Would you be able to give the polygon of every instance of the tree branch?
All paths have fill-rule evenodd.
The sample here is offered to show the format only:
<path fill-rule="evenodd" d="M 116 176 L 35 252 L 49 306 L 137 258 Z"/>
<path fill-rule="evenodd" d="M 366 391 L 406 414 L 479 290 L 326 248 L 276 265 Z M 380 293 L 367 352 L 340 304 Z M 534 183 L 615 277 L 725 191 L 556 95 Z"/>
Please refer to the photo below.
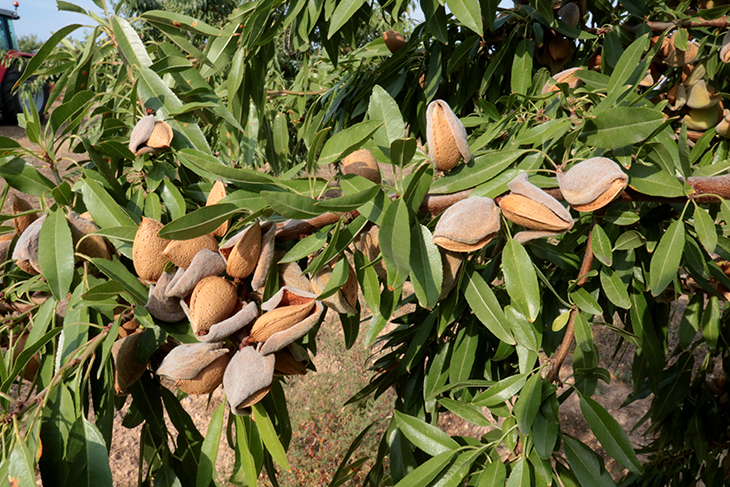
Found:
<path fill-rule="evenodd" d="M 699 203 L 719 203 L 721 199 L 730 199 L 730 175 L 709 177 L 694 177 L 686 178 L 686 183 L 695 191 L 688 197 Z M 342 215 L 337 213 L 328 213 L 306 220 L 291 220 L 277 224 L 276 241 L 285 241 L 302 238 L 314 232 L 323 227 L 337 222 Z M 450 194 L 426 195 L 418 211 L 430 213 L 434 217 L 457 202 L 469 197 L 473 189 L 469 189 Z M 651 202 L 683 204 L 687 201 L 687 197 L 670 198 L 643 194 L 631 188 L 627 188 L 615 201 L 620 202 Z M 562 194 L 558 188 L 544 190 L 549 194 L 560 201 L 564 201 Z M 351 211 L 348 216 L 355 217 L 360 214 L 356 211 Z M 494 201 L 499 202 L 500 195 Z"/>
<path fill-rule="evenodd" d="M 668 29 L 681 27 L 684 28 L 699 28 L 703 27 L 722 28 L 727 28 L 730 24 L 727 20 L 727 16 L 722 17 L 717 19 L 709 20 L 700 19 L 699 21 L 695 21 L 687 19 L 679 20 L 671 22 L 663 22 L 647 21 L 646 24 L 650 27 L 652 31 L 661 32 Z"/>
<path fill-rule="evenodd" d="M 554 357 L 549 371 L 546 378 L 551 382 L 559 381 L 559 374 L 563 363 L 568 354 L 574 338 L 574 326 L 576 315 L 578 311 L 577 307 L 574 307 L 571 312 L 564 336 L 557 352 Z M 592 248 L 592 242 L 593 230 L 591 229 L 589 233 L 584 257 L 579 272 L 580 279 L 576 285 L 583 287 L 587 281 L 587 275 L 592 266 L 594 255 Z"/>

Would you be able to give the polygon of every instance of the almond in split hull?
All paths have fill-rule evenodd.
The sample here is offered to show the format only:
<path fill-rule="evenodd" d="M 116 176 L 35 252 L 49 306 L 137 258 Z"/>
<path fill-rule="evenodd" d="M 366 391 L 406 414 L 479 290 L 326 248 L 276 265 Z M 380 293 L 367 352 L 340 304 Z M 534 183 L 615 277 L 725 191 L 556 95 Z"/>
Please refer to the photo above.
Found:
<path fill-rule="evenodd" d="M 16 232 L 19 236 L 38 218 L 38 214 L 27 214 L 13 218 L 13 226 Z M 33 209 L 32 205 L 26 200 L 14 195 L 12 199 L 11 205 L 13 216 Z"/>
<path fill-rule="evenodd" d="M 179 267 L 186 269 L 188 268 L 199 251 L 203 249 L 207 249 L 216 252 L 218 251 L 218 244 L 214 237 L 210 233 L 199 237 L 188 240 L 172 240 L 164 249 L 163 254 L 174 264 Z"/>
<path fill-rule="evenodd" d="M 295 358 L 288 348 L 284 348 L 274 353 L 275 359 L 275 372 L 284 375 L 305 375 L 307 371 L 307 363 L 299 361 Z"/>
<path fill-rule="evenodd" d="M 574 223 L 569 211 L 554 198 L 539 188 L 530 183 L 527 179 L 527 173 L 522 173 L 507 184 L 512 193 L 501 198 L 499 204 L 503 215 L 509 220 L 526 228 L 527 232 L 521 232 L 515 236 L 515 240 L 523 243 L 533 239 L 555 235 L 569 230 Z"/>
<path fill-rule="evenodd" d="M 261 250 L 262 238 L 261 225 L 257 222 L 240 234 L 237 235 L 238 239 L 232 248 L 227 258 L 228 262 L 226 271 L 229 276 L 240 279 L 244 279 L 253 273 L 258 262 Z"/>
<path fill-rule="evenodd" d="M 472 158 L 468 147 L 465 128 L 463 124 L 456 116 L 448 104 L 442 100 L 435 100 L 429 104 L 427 111 L 427 139 L 430 157 L 436 168 L 442 171 L 448 171 L 454 168 L 462 158 L 467 162 Z"/>
<path fill-rule="evenodd" d="M 403 47 L 405 45 L 406 41 L 403 35 L 395 31 L 390 30 L 384 32 L 383 35 L 384 40 L 387 47 L 393 54 Z"/>
<path fill-rule="evenodd" d="M 105 238 L 100 235 L 94 235 L 92 234 L 100 229 L 93 223 L 81 217 L 72 211 L 67 218 L 72 236 L 73 244 L 78 252 L 93 258 L 101 258 L 111 260 L 112 256 L 109 244 Z"/>
<path fill-rule="evenodd" d="M 141 363 L 137 362 L 136 357 L 137 348 L 141 340 L 143 333 L 136 333 L 125 338 L 117 340 L 113 343 L 111 351 L 115 366 L 115 389 L 117 394 L 124 394 L 127 388 L 140 378 L 146 369 L 146 363 Z"/>
<path fill-rule="evenodd" d="M 377 162 L 371 151 L 364 149 L 360 149 L 345 157 L 343 161 L 343 169 L 345 174 L 355 174 L 363 177 L 377 184 L 381 184 L 382 179 L 379 167 Z"/>
<path fill-rule="evenodd" d="M 601 208 L 611 202 L 624 190 L 628 183 L 628 177 L 617 163 L 607 158 L 601 157 L 596 157 L 581 162 L 575 165 L 567 172 L 558 171 L 557 177 L 561 192 L 566 201 L 575 209 L 582 212 L 594 211 Z"/>
<path fill-rule="evenodd" d="M 559 217 L 548 208 L 522 195 L 514 194 L 507 194 L 500 202 L 500 208 L 507 219 L 526 228 L 551 231 L 560 231 L 565 229 L 566 225 L 565 221 Z"/>
<path fill-rule="evenodd" d="M 261 343 L 265 342 L 274 334 L 288 329 L 305 319 L 311 312 L 314 308 L 315 302 L 312 298 L 308 303 L 280 307 L 266 313 L 259 318 L 254 324 L 251 333 L 251 338 L 256 342 Z"/>
<path fill-rule="evenodd" d="M 133 264 L 138 276 L 143 279 L 150 282 L 157 282 L 162 275 L 168 259 L 163 253 L 166 248 L 172 241 L 158 237 L 158 231 L 164 227 L 161 222 L 143 217 L 140 226 L 137 231 L 133 244 Z"/>
<path fill-rule="evenodd" d="M 232 413 L 239 415 L 247 414 L 249 407 L 262 399 L 269 392 L 273 379 L 275 358 L 273 354 L 266 356 L 262 355 L 253 347 L 248 346 L 242 348 L 233 356 L 224 373 L 223 384 Z"/>
<path fill-rule="evenodd" d="M 320 319 L 324 312 L 324 307 L 321 302 L 315 301 L 316 295 L 292 288 L 284 287 L 279 290 L 271 299 L 261 305 L 261 309 L 268 312 L 262 318 L 281 308 L 306 306 L 311 302 L 315 303 L 304 317 L 298 321 L 290 316 L 283 319 L 288 323 L 279 323 L 274 326 L 264 328 L 262 334 L 269 335 L 259 349 L 262 355 L 268 355 L 289 345 L 306 334 Z M 251 340 L 256 341 L 252 328 Z M 268 319 L 275 319 L 275 315 Z"/>
<path fill-rule="evenodd" d="M 188 394 L 208 394 L 214 391 L 222 382 L 226 368 L 230 361 L 230 356 L 227 354 L 216 359 L 207 366 L 192 379 L 181 379 L 175 382 L 175 386 Z"/>
<path fill-rule="evenodd" d="M 274 262 L 274 258 L 276 227 L 276 223 L 268 222 L 261 225 L 262 236 L 258 260 L 251 281 L 251 289 L 256 290 L 260 290 L 264 287 L 271 268 Z"/>
<path fill-rule="evenodd" d="M 206 202 L 206 206 L 214 205 L 218 203 L 227 195 L 225 187 L 220 177 L 214 184 L 209 194 Z M 212 234 L 217 237 L 224 237 L 229 228 L 230 222 L 227 220 L 220 225 Z"/>
<path fill-rule="evenodd" d="M 191 321 L 195 335 L 205 335 L 215 323 L 225 320 L 233 311 L 238 300 L 236 286 L 231 282 L 219 276 L 210 276 L 201 280 L 196 286 L 192 294 L 190 305 Z"/>
<path fill-rule="evenodd" d="M 500 230 L 500 221 L 499 210 L 492 199 L 484 197 L 472 197 L 460 201 L 448 208 L 442 215 L 434 230 L 433 242 L 440 247 L 457 252 L 470 252 L 484 247 Z"/>

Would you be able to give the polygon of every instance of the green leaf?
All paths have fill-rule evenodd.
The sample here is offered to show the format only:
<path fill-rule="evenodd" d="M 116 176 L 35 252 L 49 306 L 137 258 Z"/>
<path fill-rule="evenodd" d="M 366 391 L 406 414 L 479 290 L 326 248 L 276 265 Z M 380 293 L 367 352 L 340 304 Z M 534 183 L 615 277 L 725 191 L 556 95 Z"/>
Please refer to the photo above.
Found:
<path fill-rule="evenodd" d="M 407 139 L 403 138 L 393 140 L 390 145 L 390 156 L 392 163 L 400 167 L 403 167 L 409 164 L 415 154 L 417 147 L 417 142 L 415 138 L 412 137 Z"/>
<path fill-rule="evenodd" d="M 580 394 L 580 404 L 581 410 L 586 421 L 598 440 L 609 455 L 636 474 L 640 474 L 643 470 L 640 462 L 626 433 L 616 419 L 598 403 L 589 397 Z"/>
<path fill-rule="evenodd" d="M 388 275 L 388 285 L 392 288 L 398 288 L 405 280 L 410 270 L 411 238 L 410 231 L 403 229 L 410 229 L 410 217 L 408 207 L 402 199 L 398 199 L 390 205 L 384 216 L 379 234 L 380 245 Z"/>
<path fill-rule="evenodd" d="M 348 155 L 358 149 L 383 125 L 383 121 L 371 120 L 354 125 L 333 135 L 325 144 L 319 156 L 318 165 L 324 165 L 331 164 L 341 160 Z"/>
<path fill-rule="evenodd" d="M 662 112 L 653 109 L 632 107 L 616 107 L 605 110 L 592 118 L 586 118 L 580 138 L 585 144 L 607 149 L 615 149 L 642 142 L 664 123 L 664 117 Z"/>
<path fill-rule="evenodd" d="M 432 456 L 436 456 L 446 452 L 450 452 L 459 448 L 459 444 L 439 428 L 414 417 L 408 415 L 399 411 L 395 411 L 394 416 L 399 429 L 413 445 Z"/>
<path fill-rule="evenodd" d="M 276 179 L 264 173 L 247 169 L 239 169 L 224 165 L 218 158 L 199 150 L 193 149 L 184 149 L 177 152 L 178 160 L 184 165 L 201 176 L 213 179 L 220 177 L 224 179 L 252 186 L 252 190 L 261 190 L 263 186 L 271 185 L 272 186 L 278 185 Z"/>
<path fill-rule="evenodd" d="M 510 238 L 502 251 L 502 265 L 507 291 L 515 306 L 530 322 L 534 322 L 539 313 L 541 301 L 537 279 L 530 256 L 521 244 Z"/>
<path fill-rule="evenodd" d="M 623 233 L 618 237 L 614 246 L 614 250 L 631 250 L 640 247 L 644 244 L 645 238 L 638 231 L 634 230 L 630 230 Z"/>
<path fill-rule="evenodd" d="M 447 5 L 457 20 L 480 36 L 483 36 L 483 27 L 480 3 L 476 0 L 446 0 Z"/>
<path fill-rule="evenodd" d="M 162 183 L 161 190 L 161 196 L 163 201 L 172 220 L 175 220 L 184 216 L 186 212 L 186 206 L 184 198 L 178 188 L 169 180 L 165 179 Z"/>
<path fill-rule="evenodd" d="M 610 487 L 616 487 L 610 475 L 602 466 L 597 455 L 588 447 L 581 442 L 570 437 L 563 436 L 566 457 L 581 486 Z"/>
<path fill-rule="evenodd" d="M 42 226 L 39 237 L 38 261 L 42 272 L 56 300 L 64 300 L 70 289 L 74 271 L 74 253 L 72 237 L 65 215 L 60 209 L 48 214 Z"/>
<path fill-rule="evenodd" d="M 9 486 L 14 487 L 36 487 L 34 467 L 32 457 L 25 442 L 21 439 L 13 448 L 5 463 L 9 481 Z M 4 477 L 0 474 L 0 481 Z M 0 470 L 3 465 L 0 463 Z"/>
<path fill-rule="evenodd" d="M 590 325 L 581 312 L 577 312 L 575 316 L 574 325 L 574 331 L 576 342 L 580 348 L 585 352 L 591 352 L 593 348 L 593 337 Z"/>
<path fill-rule="evenodd" d="M 261 402 L 253 404 L 253 419 L 256 423 L 258 430 L 265 445 L 274 460 L 278 463 L 280 467 L 287 471 L 291 471 L 287 460 L 286 453 L 279 439 L 279 437 L 268 415 L 268 413 Z"/>
<path fill-rule="evenodd" d="M 533 53 L 534 49 L 534 44 L 531 39 L 525 38 L 520 41 L 517 47 L 514 60 L 512 64 L 511 81 L 511 89 L 513 93 L 523 94 L 527 94 L 532 82 Z"/>
<path fill-rule="evenodd" d="M 331 39 L 333 35 L 339 31 L 362 6 L 365 2 L 365 0 L 345 0 L 342 2 L 338 3 L 336 8 L 332 15 L 328 31 L 327 38 Z"/>
<path fill-rule="evenodd" d="M 330 199 L 315 202 L 314 205 L 316 208 L 320 208 L 327 211 L 338 212 L 349 212 L 357 209 L 366 203 L 371 201 L 380 190 L 380 186 L 374 185 L 372 187 L 356 193 Z"/>
<path fill-rule="evenodd" d="M 64 39 L 77 29 L 83 26 L 82 24 L 72 24 L 61 28 L 52 35 L 30 59 L 22 75 L 15 84 L 15 86 L 19 86 L 31 77 L 53 52 L 58 44 Z"/>
<path fill-rule="evenodd" d="M 41 475 L 44 485 L 62 485 L 65 479 L 67 466 L 64 462 L 68 434 L 75 418 L 74 403 L 68 388 L 62 383 L 48 391 L 46 404 L 43 410 L 43 418 L 40 433 L 40 437 L 43 447 L 43 453 L 39 461 Z"/>
<path fill-rule="evenodd" d="M 473 268 L 469 267 L 466 274 L 466 289 L 464 293 L 469 305 L 477 317 L 496 337 L 502 341 L 512 345 L 517 344 L 510 329 L 509 324 L 495 295 L 479 273 L 476 272 Z"/>
<path fill-rule="evenodd" d="M 715 252 L 718 240 L 717 233 L 713 219 L 704 209 L 696 205 L 694 213 L 694 226 L 700 241 L 707 252 L 711 254 Z"/>
<path fill-rule="evenodd" d="M 471 375 L 478 349 L 479 334 L 475 320 L 471 320 L 463 327 L 457 333 L 448 367 L 448 375 L 450 383 L 458 383 L 468 381 Z"/>
<path fill-rule="evenodd" d="M 90 259 L 98 269 L 111 279 L 121 284 L 130 295 L 130 296 L 138 306 L 144 306 L 148 299 L 148 290 L 139 280 L 136 276 L 129 271 L 116 257 L 111 261 L 102 258 Z"/>
<path fill-rule="evenodd" d="M 237 448 L 236 449 L 237 460 L 241 465 L 244 472 L 247 485 L 252 486 L 257 486 L 257 479 L 260 469 L 260 465 L 258 469 L 252 453 L 253 445 L 249 444 L 247 429 L 253 430 L 251 434 L 255 432 L 255 426 L 251 423 L 250 418 L 235 415 Z M 249 428 L 247 428 L 246 423 L 249 423 Z"/>
<path fill-rule="evenodd" d="M 554 319 L 552 323 L 551 328 L 553 332 L 557 332 L 563 329 L 567 324 L 569 320 L 571 311 L 565 311 L 559 315 Z"/>
<path fill-rule="evenodd" d="M 631 307 L 631 303 L 625 283 L 620 278 L 611 268 L 605 267 L 601 270 L 600 277 L 601 285 L 607 298 L 615 305 L 624 309 L 628 309 Z"/>
<path fill-rule="evenodd" d="M 583 288 L 580 288 L 570 294 L 571 300 L 584 312 L 594 315 L 602 315 L 603 311 L 600 305 L 590 293 Z"/>
<path fill-rule="evenodd" d="M 633 164 L 628 171 L 629 179 L 629 186 L 639 192 L 647 195 L 665 197 L 677 197 L 684 196 L 685 192 L 682 183 L 672 175 L 654 166 L 650 166 L 639 164 Z"/>
<path fill-rule="evenodd" d="M 517 374 L 506 378 L 489 387 L 486 391 L 478 395 L 473 399 L 472 403 L 478 406 L 483 406 L 490 407 L 495 406 L 504 402 L 518 393 L 524 386 L 527 378 L 525 374 Z"/>
<path fill-rule="evenodd" d="M 593 228 L 592 239 L 592 249 L 595 257 L 604 265 L 610 267 L 612 266 L 612 248 L 610 240 L 608 236 L 599 224 L 595 224 Z"/>
<path fill-rule="evenodd" d="M 650 283 L 652 295 L 657 296 L 662 293 L 673 280 L 677 273 L 681 261 L 685 240 L 685 232 L 683 220 L 679 219 L 671 224 L 662 237 L 652 256 L 650 266 Z"/>
<path fill-rule="evenodd" d="M 717 346 L 721 331 L 720 326 L 720 312 L 718 298 L 717 296 L 710 296 L 709 300 L 702 314 L 701 321 L 701 326 L 704 338 L 710 351 L 714 353 L 717 349 Z"/>
<path fill-rule="evenodd" d="M 29 194 L 38 197 L 43 197 L 45 193 L 54 189 L 55 185 L 48 179 L 39 172 L 30 164 L 18 157 L 13 157 L 0 162 L 0 176 L 12 187 L 23 193 Z"/>
<path fill-rule="evenodd" d="M 459 401 L 447 398 L 439 398 L 438 402 L 448 410 L 466 421 L 479 426 L 488 427 L 492 426 L 492 423 L 482 414 L 481 409 L 471 404 L 469 404 Z"/>
<path fill-rule="evenodd" d="M 476 487 L 488 487 L 501 486 L 505 485 L 507 473 L 505 464 L 500 461 L 492 461 L 482 471 L 476 484 Z"/>
<path fill-rule="evenodd" d="M 394 141 L 405 138 L 405 125 L 397 102 L 379 85 L 375 85 L 372 92 L 368 109 L 368 114 L 371 120 L 383 122 L 383 126 L 376 132 L 376 140 L 378 135 L 382 133 L 386 136 L 384 142 L 386 146 L 390 146 Z"/>
<path fill-rule="evenodd" d="M 527 435 L 531 432 L 532 425 L 539 410 L 542 400 L 542 376 L 538 373 L 531 376 L 524 385 L 514 406 L 513 412 L 517 420 L 518 425 L 522 434 Z"/>
<path fill-rule="evenodd" d="M 413 286 L 420 305 L 428 309 L 433 309 L 436 305 L 441 292 L 443 277 L 442 258 L 438 248 L 433 242 L 433 237 L 431 233 L 425 226 L 418 224 L 411 229 L 410 273 Z"/>
<path fill-rule="evenodd" d="M 640 66 L 640 62 L 644 53 L 649 47 L 649 35 L 645 34 L 637 39 L 630 45 L 626 49 L 621 56 L 615 67 L 608 84 L 608 90 L 609 94 L 619 89 L 623 89 L 625 84 L 626 85 Z M 642 71 L 637 81 L 643 78 L 644 74 Z"/>
<path fill-rule="evenodd" d="M 222 432 L 223 420 L 226 407 L 222 402 L 214 411 L 210 421 L 206 435 L 201 448 L 200 461 L 197 471 L 196 483 L 196 487 L 209 487 L 212 478 L 214 481 L 217 474 L 215 467 L 217 459 L 221 433 Z"/>
<path fill-rule="evenodd" d="M 74 423 L 69 433 L 66 458 L 69 465 L 69 475 L 66 481 L 66 485 L 71 485 L 75 487 L 90 487 L 111 486 L 113 482 L 109 461 L 109 457 L 103 437 L 94 424 L 88 421 L 84 417 L 80 417 Z"/>
<path fill-rule="evenodd" d="M 127 227 L 131 226 L 138 227 L 139 222 L 135 220 L 120 207 L 103 187 L 99 183 L 89 178 L 85 178 L 82 183 L 81 190 L 84 203 L 91 215 L 94 221 L 100 228 L 113 227 Z"/>
<path fill-rule="evenodd" d="M 315 206 L 316 200 L 299 194 L 284 192 L 274 192 L 262 191 L 261 194 L 265 202 L 269 204 L 273 210 L 286 218 L 301 219 L 308 219 L 326 213 L 326 209 Z"/>
<path fill-rule="evenodd" d="M 315 253 L 325 245 L 331 228 L 328 226 L 321 230 L 312 234 L 301 240 L 293 247 L 286 254 L 280 261 L 280 263 L 284 263 L 295 262 L 299 260 Z"/>
<path fill-rule="evenodd" d="M 526 152 L 522 150 L 515 151 L 499 151 L 489 152 L 473 159 L 470 163 L 462 165 L 451 171 L 447 175 L 436 180 L 431 186 L 430 192 L 434 194 L 443 194 L 452 193 L 477 186 L 496 177 L 506 168 L 513 163 Z"/>
<path fill-rule="evenodd" d="M 367 257 L 361 252 L 356 252 L 354 256 L 355 268 L 365 302 L 370 310 L 378 310 L 380 306 L 380 285 L 377 274 Z"/>
<path fill-rule="evenodd" d="M 183 14 L 162 10 L 151 10 L 144 12 L 141 16 L 142 19 L 156 23 L 165 25 L 190 32 L 194 34 L 209 36 L 214 37 L 219 37 L 223 35 L 221 29 L 212 26 L 202 21 Z"/>
<path fill-rule="evenodd" d="M 532 485 L 530 468 L 527 463 L 527 458 L 524 455 L 520 460 L 513 464 L 513 467 L 506 485 L 506 487 L 529 487 Z"/>
<path fill-rule="evenodd" d="M 187 240 L 211 233 L 216 229 L 224 222 L 241 212 L 237 206 L 229 203 L 202 207 L 182 217 L 167 224 L 158 233 L 159 238 L 178 240 Z"/>
<path fill-rule="evenodd" d="M 450 463 L 455 453 L 453 450 L 448 450 L 430 459 L 411 472 L 395 485 L 395 487 L 421 487 L 428 484 L 437 477 L 440 472 Z"/>
<path fill-rule="evenodd" d="M 317 300 L 323 300 L 333 295 L 347 282 L 349 275 L 349 267 L 345 258 L 340 258 L 337 262 L 325 287 L 317 298 Z"/>

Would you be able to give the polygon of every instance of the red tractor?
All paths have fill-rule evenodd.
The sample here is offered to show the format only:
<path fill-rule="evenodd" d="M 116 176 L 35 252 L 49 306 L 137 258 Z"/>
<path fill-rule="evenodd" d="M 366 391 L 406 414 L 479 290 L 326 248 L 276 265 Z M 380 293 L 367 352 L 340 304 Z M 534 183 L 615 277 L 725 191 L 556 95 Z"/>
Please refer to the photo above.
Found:
<path fill-rule="evenodd" d="M 0 8 L 0 53 L 6 53 L 0 62 L 0 112 L 2 116 L 2 123 L 8 125 L 17 125 L 17 115 L 23 112 L 23 101 L 20 95 L 20 90 L 13 92 L 13 87 L 21 75 L 24 64 L 22 59 L 32 57 L 34 54 L 20 52 L 14 29 L 13 21 L 20 18 L 17 12 L 19 2 L 13 1 L 15 11 Z M 44 83 L 40 88 L 31 91 L 33 100 L 39 113 L 43 114 L 50 92 L 50 87 L 48 83 Z M 31 83 L 35 80 L 31 78 L 26 83 Z"/>

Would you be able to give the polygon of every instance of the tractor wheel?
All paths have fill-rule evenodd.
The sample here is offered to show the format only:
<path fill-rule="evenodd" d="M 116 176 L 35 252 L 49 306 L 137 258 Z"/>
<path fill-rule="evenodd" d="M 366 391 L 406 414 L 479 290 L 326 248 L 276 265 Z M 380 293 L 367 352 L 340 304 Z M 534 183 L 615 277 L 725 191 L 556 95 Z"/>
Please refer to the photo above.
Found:
<path fill-rule="evenodd" d="M 17 125 L 17 118 L 18 114 L 23 113 L 23 103 L 18 92 L 12 94 L 12 89 L 16 82 L 20 78 L 21 72 L 13 65 L 6 73 L 0 85 L 0 93 L 2 96 L 2 123 L 6 125 Z M 40 91 L 33 94 L 33 100 L 41 117 L 47 103 L 50 91 L 50 87 L 46 82 Z M 36 77 L 32 77 L 25 83 L 31 83 Z"/>

